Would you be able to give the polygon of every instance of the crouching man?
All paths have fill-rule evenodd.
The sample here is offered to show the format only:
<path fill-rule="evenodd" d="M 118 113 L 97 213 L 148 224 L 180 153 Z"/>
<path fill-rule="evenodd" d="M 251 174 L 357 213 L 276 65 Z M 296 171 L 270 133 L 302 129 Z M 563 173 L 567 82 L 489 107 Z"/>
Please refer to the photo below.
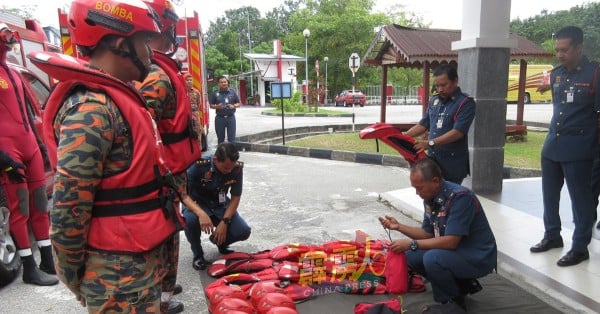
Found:
<path fill-rule="evenodd" d="M 228 246 L 235 242 L 246 240 L 250 235 L 251 229 L 237 211 L 241 199 L 243 179 L 243 163 L 238 162 L 239 152 L 235 145 L 229 142 L 219 144 L 213 156 L 206 155 L 188 170 L 189 196 L 203 209 L 195 213 L 187 208 L 183 209 L 183 215 L 186 221 L 185 235 L 190 244 L 194 256 L 193 268 L 197 270 L 204 269 L 209 265 L 205 260 L 200 238 L 202 231 L 211 234 L 210 241 L 217 245 L 220 254 L 232 253 Z"/>
<path fill-rule="evenodd" d="M 433 160 L 426 158 L 415 163 L 411 169 L 410 180 L 417 193 L 424 201 L 425 212 L 421 227 L 415 227 L 402 224 L 392 217 L 388 216 L 379 219 L 384 228 L 401 232 L 409 238 L 396 240 L 391 243 L 390 249 L 395 252 L 406 252 L 408 267 L 412 270 L 426 277 L 431 283 L 435 301 L 449 307 L 459 306 L 466 310 L 464 296 L 475 293 L 482 289 L 476 279 L 491 273 L 497 267 L 497 248 L 494 236 L 479 200 L 472 191 L 460 185 L 443 180 L 440 168 Z"/>

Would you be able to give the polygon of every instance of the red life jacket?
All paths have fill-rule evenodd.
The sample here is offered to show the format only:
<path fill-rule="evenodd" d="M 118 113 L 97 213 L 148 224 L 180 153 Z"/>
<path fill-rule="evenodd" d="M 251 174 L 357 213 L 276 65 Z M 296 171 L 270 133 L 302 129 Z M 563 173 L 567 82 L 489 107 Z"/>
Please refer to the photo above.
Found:
<path fill-rule="evenodd" d="M 176 100 L 176 108 L 175 117 L 171 119 L 162 118 L 157 122 L 159 131 L 162 139 L 168 168 L 175 174 L 177 174 L 187 170 L 193 163 L 201 158 L 200 145 L 198 135 L 193 129 L 193 124 L 191 106 L 188 95 L 187 85 L 179 72 L 176 62 L 164 54 L 154 50 L 152 61 L 162 69 L 168 76 L 175 90 Z"/>
<path fill-rule="evenodd" d="M 158 132 L 141 96 L 125 83 L 101 72 L 84 65 L 81 61 L 68 56 L 44 52 L 39 52 L 28 55 L 34 64 L 61 82 L 54 89 L 47 102 L 43 119 L 45 141 L 56 165 L 57 140 L 54 129 L 54 120 L 64 101 L 77 86 L 84 86 L 90 90 L 106 93 L 108 97 L 114 101 L 130 128 L 133 152 L 131 166 L 123 172 L 103 178 L 94 196 L 93 210 L 88 237 L 88 245 L 96 249 L 117 252 L 143 252 L 151 250 L 162 243 L 177 231 L 177 213 L 166 210 L 164 193 L 166 193 L 164 177 L 167 173 L 162 156 Z"/>

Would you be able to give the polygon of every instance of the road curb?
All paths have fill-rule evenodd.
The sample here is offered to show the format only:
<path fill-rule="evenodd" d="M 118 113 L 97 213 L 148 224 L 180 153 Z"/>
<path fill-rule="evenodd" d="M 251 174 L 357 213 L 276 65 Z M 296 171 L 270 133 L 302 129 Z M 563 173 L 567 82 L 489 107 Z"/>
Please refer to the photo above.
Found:
<path fill-rule="evenodd" d="M 394 166 L 408 168 L 409 166 L 405 159 L 401 156 L 345 151 L 299 147 L 282 145 L 282 137 L 281 130 L 272 130 L 248 135 L 236 137 L 236 144 L 240 150 L 247 151 L 316 158 L 387 166 Z M 352 132 L 352 127 L 351 123 L 346 125 L 328 125 L 286 128 L 285 133 L 286 138 L 299 138 L 293 136 L 300 135 L 307 136 L 312 135 L 325 134 L 335 132 Z M 503 179 L 507 179 L 533 177 L 537 177 L 541 176 L 541 170 L 537 169 L 507 167 L 503 167 Z M 354 130 L 361 130 L 370 124 L 356 124 Z"/>

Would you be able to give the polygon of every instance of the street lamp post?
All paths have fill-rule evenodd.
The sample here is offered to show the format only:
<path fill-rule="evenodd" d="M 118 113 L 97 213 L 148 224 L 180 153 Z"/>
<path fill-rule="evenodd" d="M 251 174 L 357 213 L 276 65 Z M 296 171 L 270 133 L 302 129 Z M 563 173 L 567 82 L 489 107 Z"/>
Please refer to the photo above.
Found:
<path fill-rule="evenodd" d="M 328 102 L 328 84 L 327 71 L 327 67 L 329 59 L 326 55 L 324 58 L 325 66 L 325 97 L 324 102 L 327 106 Z"/>
<path fill-rule="evenodd" d="M 247 12 L 246 11 L 247 15 L 248 31 L 247 33 L 249 49 L 249 53 L 252 53 L 252 45 L 250 31 L 250 14 L 248 10 Z M 251 94 L 254 98 L 253 79 L 253 63 L 252 58 L 249 59 L 250 69 L 250 82 Z"/>
<path fill-rule="evenodd" d="M 310 30 L 306 28 L 305 30 L 304 28 L 303 34 L 305 38 L 305 74 L 306 86 L 305 103 L 308 103 L 309 88 L 308 69 L 308 39 L 310 35 Z"/>

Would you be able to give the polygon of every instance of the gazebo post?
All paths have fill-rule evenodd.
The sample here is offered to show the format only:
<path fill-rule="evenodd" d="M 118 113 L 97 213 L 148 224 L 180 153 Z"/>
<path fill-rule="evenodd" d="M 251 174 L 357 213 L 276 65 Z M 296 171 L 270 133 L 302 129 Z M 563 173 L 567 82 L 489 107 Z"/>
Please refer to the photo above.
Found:
<path fill-rule="evenodd" d="M 524 125 L 524 103 L 525 87 L 527 76 L 527 61 L 521 58 L 520 63 L 520 75 L 518 85 L 519 83 L 518 91 L 517 110 L 516 125 Z"/>
<path fill-rule="evenodd" d="M 429 61 L 425 61 L 423 67 L 423 89 L 422 110 L 422 114 L 425 114 L 426 111 L 428 106 L 430 94 L 430 70 L 431 70 Z"/>
<path fill-rule="evenodd" d="M 380 122 L 385 124 L 386 120 L 386 107 L 387 91 L 388 71 L 388 66 L 386 65 L 382 65 L 382 80 L 381 91 L 382 89 L 381 97 Z"/>

